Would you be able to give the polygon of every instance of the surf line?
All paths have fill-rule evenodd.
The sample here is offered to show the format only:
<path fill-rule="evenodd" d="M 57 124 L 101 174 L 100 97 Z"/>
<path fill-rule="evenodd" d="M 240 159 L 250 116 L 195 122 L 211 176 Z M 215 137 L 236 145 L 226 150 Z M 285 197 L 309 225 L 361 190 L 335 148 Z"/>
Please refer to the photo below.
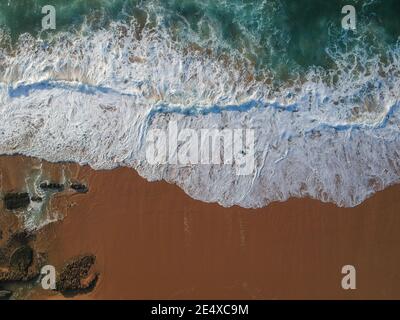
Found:
<path fill-rule="evenodd" d="M 180 319 L 183 315 L 186 307 L 171 306 L 165 307 L 167 306 L 161 306 L 161 304 L 158 304 L 158 306 L 153 306 L 151 312 L 152 315 L 177 315 Z"/>

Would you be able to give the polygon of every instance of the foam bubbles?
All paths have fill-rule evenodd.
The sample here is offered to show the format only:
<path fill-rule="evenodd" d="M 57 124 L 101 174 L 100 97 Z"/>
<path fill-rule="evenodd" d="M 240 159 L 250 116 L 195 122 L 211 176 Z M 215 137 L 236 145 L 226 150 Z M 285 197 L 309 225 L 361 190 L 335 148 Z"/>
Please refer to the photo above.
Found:
<path fill-rule="evenodd" d="M 19 153 L 55 161 L 71 161 L 89 165 L 96 169 L 109 169 L 121 166 L 132 167 L 149 180 L 165 180 L 178 185 L 194 198 L 227 206 L 260 207 L 275 201 L 283 201 L 291 197 L 310 197 L 344 206 L 355 206 L 375 192 L 399 181 L 400 176 L 398 99 L 399 77 L 399 47 L 393 47 L 385 63 L 377 56 L 372 57 L 331 52 L 336 64 L 336 69 L 325 70 L 314 68 L 296 80 L 279 87 L 272 86 L 270 75 L 256 78 L 254 66 L 243 56 L 216 56 L 212 50 L 179 44 L 161 27 L 148 26 L 139 31 L 135 24 L 112 23 L 110 27 L 92 32 L 60 33 L 47 43 L 24 34 L 15 52 L 0 54 L 0 154 Z M 236 176 L 234 167 L 229 165 L 211 165 L 187 166 L 166 165 L 150 166 L 145 159 L 145 133 L 154 128 L 166 128 L 170 121 L 176 121 L 181 128 L 233 128 L 254 129 L 256 134 L 255 151 L 256 169 L 253 176 Z"/>

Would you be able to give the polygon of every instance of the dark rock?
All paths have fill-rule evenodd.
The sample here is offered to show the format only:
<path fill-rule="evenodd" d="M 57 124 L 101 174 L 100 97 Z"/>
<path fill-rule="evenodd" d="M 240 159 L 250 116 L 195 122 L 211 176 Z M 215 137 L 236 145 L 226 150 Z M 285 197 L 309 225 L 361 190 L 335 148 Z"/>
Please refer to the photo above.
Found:
<path fill-rule="evenodd" d="M 18 209 L 27 208 L 30 202 L 30 198 L 28 193 L 9 193 L 4 196 L 4 201 L 5 207 L 9 210 L 13 210 Z"/>
<path fill-rule="evenodd" d="M 88 188 L 84 184 L 76 183 L 72 183 L 70 187 L 77 192 L 81 193 L 85 193 L 88 192 Z"/>
<path fill-rule="evenodd" d="M 43 199 L 41 197 L 37 196 L 32 196 L 31 199 L 31 201 L 36 202 L 42 202 Z"/>
<path fill-rule="evenodd" d="M 65 294 L 71 295 L 88 292 L 94 288 L 97 282 L 98 278 L 98 274 L 94 273 L 90 274 L 90 268 L 94 265 L 96 257 L 93 255 L 86 255 L 75 258 L 64 266 L 59 276 L 57 283 L 57 290 Z"/>
<path fill-rule="evenodd" d="M 44 182 L 39 185 L 42 190 L 49 191 L 60 192 L 64 190 L 64 186 L 63 184 L 55 183 L 50 183 Z"/>
<path fill-rule="evenodd" d="M 6 249 L 1 247 L 0 248 L 0 265 L 4 265 L 8 264 L 9 260 L 6 253 Z"/>
<path fill-rule="evenodd" d="M 0 271 L 0 282 L 9 282 L 20 281 L 22 280 L 24 275 L 22 273 L 9 270 L 9 269 L 4 270 L 6 271 Z"/>
<path fill-rule="evenodd" d="M 5 300 L 10 298 L 12 294 L 12 292 L 7 290 L 1 290 L 0 288 L 0 300 Z"/>
<path fill-rule="evenodd" d="M 11 246 L 22 246 L 28 244 L 29 241 L 34 239 L 35 237 L 35 235 L 25 230 L 21 231 L 17 231 L 11 234 L 8 240 L 8 244 Z"/>
<path fill-rule="evenodd" d="M 10 267 L 21 272 L 26 272 L 32 263 L 33 259 L 33 250 L 28 246 L 23 246 L 18 248 L 12 253 L 12 254 L 10 258 Z"/>
<path fill-rule="evenodd" d="M 30 271 L 26 272 L 22 272 L 5 268 L 4 267 L 2 271 L 0 271 L 0 283 L 13 282 L 15 283 L 20 282 L 24 282 L 33 280 L 39 276 L 40 274 L 40 270 L 37 265 L 35 267 L 31 269 L 27 269 Z"/>

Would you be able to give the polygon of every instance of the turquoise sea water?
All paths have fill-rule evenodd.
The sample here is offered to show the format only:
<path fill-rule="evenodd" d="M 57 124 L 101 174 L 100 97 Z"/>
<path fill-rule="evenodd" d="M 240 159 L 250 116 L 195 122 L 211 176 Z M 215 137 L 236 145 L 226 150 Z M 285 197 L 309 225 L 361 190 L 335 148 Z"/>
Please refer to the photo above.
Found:
<path fill-rule="evenodd" d="M 326 68 L 334 67 L 334 61 L 328 51 L 350 52 L 356 48 L 370 55 L 385 55 L 388 48 L 396 44 L 400 34 L 400 2 L 396 0 L 371 0 L 367 1 L 345 0 L 158 0 L 2 0 L 0 4 L 0 26 L 7 30 L 14 41 L 23 33 L 28 32 L 36 36 L 40 35 L 45 38 L 46 34 L 68 30 L 79 30 L 84 22 L 90 25 L 93 31 L 97 28 L 106 28 L 111 21 L 128 21 L 134 16 L 138 22 L 150 21 L 155 24 L 159 23 L 183 45 L 194 43 L 204 48 L 211 48 L 219 54 L 231 54 L 236 51 L 257 66 L 257 70 L 269 70 L 283 77 L 292 76 L 312 66 L 320 66 Z M 40 33 L 42 13 L 41 8 L 48 4 L 54 5 L 57 11 L 57 30 Z M 357 11 L 357 31 L 346 31 L 341 28 L 341 8 L 347 4 L 354 5 Z"/>

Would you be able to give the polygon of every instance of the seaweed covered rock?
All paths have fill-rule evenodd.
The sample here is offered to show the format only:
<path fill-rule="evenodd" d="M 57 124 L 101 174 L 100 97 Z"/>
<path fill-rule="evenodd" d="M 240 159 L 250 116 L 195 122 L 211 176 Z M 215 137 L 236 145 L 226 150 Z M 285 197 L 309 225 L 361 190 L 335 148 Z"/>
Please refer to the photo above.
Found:
<path fill-rule="evenodd" d="M 16 249 L 15 250 L 12 254 L 10 258 L 10 264 L 11 268 L 20 272 L 26 272 L 32 263 L 33 259 L 33 250 L 28 246 L 23 246 Z"/>
<path fill-rule="evenodd" d="M 95 262 L 96 257 L 93 255 L 83 255 L 85 256 L 80 256 L 73 259 L 64 266 L 58 278 L 57 285 L 57 290 L 65 294 L 73 294 L 71 295 L 88 292 L 93 289 L 97 282 L 98 277 L 98 273 L 90 273 L 91 269 Z"/>
<path fill-rule="evenodd" d="M 11 210 L 19 209 L 23 209 L 27 208 L 30 203 L 30 198 L 28 193 L 9 193 L 4 196 L 4 204 L 6 208 L 6 209 Z"/>
<path fill-rule="evenodd" d="M 88 189 L 86 185 L 78 183 L 74 183 L 69 187 L 79 193 L 87 193 L 88 191 Z"/>
<path fill-rule="evenodd" d="M 55 183 L 42 182 L 39 186 L 42 190 L 47 191 L 60 192 L 64 190 L 64 186 L 63 184 Z"/>
<path fill-rule="evenodd" d="M 29 281 L 36 277 L 39 273 L 40 265 L 44 262 L 39 259 L 40 257 L 34 250 L 32 246 L 34 243 L 35 235 L 29 232 L 16 230 L 7 235 L 0 247 L 0 282 L 25 281 Z"/>
<path fill-rule="evenodd" d="M 42 202 L 43 201 L 42 197 L 38 196 L 32 196 L 31 199 L 32 202 Z"/>

